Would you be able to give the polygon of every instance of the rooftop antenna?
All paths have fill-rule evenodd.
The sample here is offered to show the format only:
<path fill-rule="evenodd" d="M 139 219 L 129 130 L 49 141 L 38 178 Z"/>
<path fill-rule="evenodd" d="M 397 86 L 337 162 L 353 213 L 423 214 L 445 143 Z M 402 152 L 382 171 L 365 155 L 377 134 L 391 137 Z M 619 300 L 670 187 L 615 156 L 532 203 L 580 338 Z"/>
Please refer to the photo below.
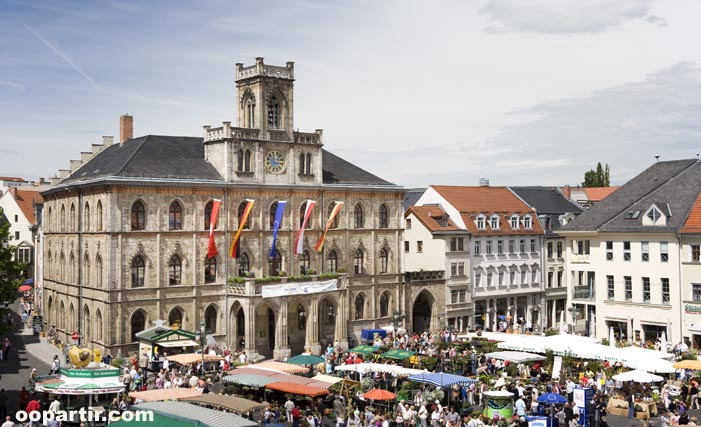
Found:
<path fill-rule="evenodd" d="M 699 155 L 700 157 L 700 153 L 696 153 L 697 161 L 698 162 L 700 160 Z"/>
<path fill-rule="evenodd" d="M 656 155 L 654 156 L 657 162 L 658 160 L 659 162 L 660 155 Z"/>

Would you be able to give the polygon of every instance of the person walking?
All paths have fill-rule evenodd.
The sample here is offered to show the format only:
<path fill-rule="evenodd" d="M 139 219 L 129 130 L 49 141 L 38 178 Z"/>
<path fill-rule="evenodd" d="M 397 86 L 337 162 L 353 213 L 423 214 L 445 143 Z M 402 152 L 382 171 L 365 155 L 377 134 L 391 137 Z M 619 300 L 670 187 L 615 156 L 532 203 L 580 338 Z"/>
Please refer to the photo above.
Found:
<path fill-rule="evenodd" d="M 691 386 L 689 391 L 690 397 L 690 402 L 689 409 L 701 409 L 699 406 L 698 399 L 698 394 L 699 392 L 698 383 L 694 380 L 691 381 Z"/>
<path fill-rule="evenodd" d="M 288 396 L 288 398 L 284 405 L 286 412 L 287 421 L 291 423 L 293 422 L 292 410 L 296 407 L 293 401 Z"/>

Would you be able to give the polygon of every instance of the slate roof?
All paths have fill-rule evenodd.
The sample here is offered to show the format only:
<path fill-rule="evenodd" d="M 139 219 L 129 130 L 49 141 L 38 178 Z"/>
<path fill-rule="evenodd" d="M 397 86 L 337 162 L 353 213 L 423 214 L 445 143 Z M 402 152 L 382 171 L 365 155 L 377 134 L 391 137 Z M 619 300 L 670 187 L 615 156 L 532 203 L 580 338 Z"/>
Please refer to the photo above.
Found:
<path fill-rule="evenodd" d="M 394 184 L 384 180 L 366 171 L 327 151 L 322 149 L 322 157 L 323 179 L 323 184 L 339 184 L 362 185 L 385 186 L 396 186 Z"/>
<path fill-rule="evenodd" d="M 403 203 L 403 208 L 405 211 L 416 204 L 416 203 L 423 194 L 427 188 L 412 188 L 405 191 Z"/>
<path fill-rule="evenodd" d="M 555 187 L 508 187 L 529 205 L 537 210 L 537 214 L 544 214 L 551 213 L 555 214 L 574 213 L 579 213 L 584 210 L 577 204 L 569 200 Z"/>
<path fill-rule="evenodd" d="M 203 139 L 198 137 L 165 136 L 161 135 L 147 135 L 126 141 L 122 144 L 115 144 L 108 147 L 91 159 L 62 181 L 59 186 L 104 178 L 152 178 L 190 180 L 219 181 L 223 183 L 224 179 L 213 165 L 204 159 Z M 396 186 L 356 166 L 325 150 L 322 150 L 323 184 L 353 185 Z"/>
<path fill-rule="evenodd" d="M 701 163 L 694 159 L 656 162 L 649 167 L 561 229 L 561 231 L 637 232 L 675 232 L 682 227 L 698 197 L 701 186 Z M 662 210 L 672 214 L 668 216 L 666 226 L 643 226 L 644 213 L 654 204 Z M 629 211 L 641 211 L 637 219 L 625 219 Z"/>

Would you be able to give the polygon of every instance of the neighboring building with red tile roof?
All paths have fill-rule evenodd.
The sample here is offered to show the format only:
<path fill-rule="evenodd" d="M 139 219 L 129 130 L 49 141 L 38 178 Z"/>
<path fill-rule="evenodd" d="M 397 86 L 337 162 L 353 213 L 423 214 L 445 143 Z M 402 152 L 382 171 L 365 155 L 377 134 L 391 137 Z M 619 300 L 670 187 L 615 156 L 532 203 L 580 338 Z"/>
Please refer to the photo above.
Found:
<path fill-rule="evenodd" d="M 408 223 L 405 233 L 405 256 L 407 269 L 414 269 L 413 263 L 417 262 L 420 237 L 424 262 L 430 262 L 432 267 L 444 264 L 446 271 L 448 325 L 461 325 L 463 329 L 482 328 L 494 330 L 542 324 L 540 313 L 544 313 L 541 259 L 544 231 L 534 210 L 506 187 L 430 186 L 418 200 L 415 206 L 406 211 L 405 218 L 412 221 L 411 228 L 417 221 L 424 232 L 410 231 Z M 452 313 L 452 306 L 463 301 L 468 302 L 467 315 Z M 434 246 L 440 240 L 440 245 L 427 251 L 429 236 Z M 467 295 L 463 300 L 460 292 L 467 287 Z M 522 326 L 516 325 L 520 319 Z"/>
<path fill-rule="evenodd" d="M 562 188 L 562 193 L 571 200 L 577 203 L 584 208 L 587 209 L 609 196 L 619 188 L 618 186 L 598 187 L 574 187 L 566 186 Z"/>
<path fill-rule="evenodd" d="M 34 278 L 33 264 L 34 260 L 34 250 L 36 234 L 36 224 L 37 226 L 36 214 L 37 206 L 43 205 L 43 199 L 38 191 L 21 190 L 16 187 L 9 187 L 0 197 L 0 208 L 10 224 L 10 237 L 9 244 L 13 246 L 17 247 L 16 258 L 28 264 L 25 270 L 25 278 Z"/>

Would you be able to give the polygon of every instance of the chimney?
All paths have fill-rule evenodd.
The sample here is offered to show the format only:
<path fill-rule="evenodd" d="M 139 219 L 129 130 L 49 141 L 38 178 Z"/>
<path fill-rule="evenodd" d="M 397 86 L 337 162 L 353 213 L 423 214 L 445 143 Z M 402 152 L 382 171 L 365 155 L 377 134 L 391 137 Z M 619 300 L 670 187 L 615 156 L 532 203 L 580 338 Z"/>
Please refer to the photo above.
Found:
<path fill-rule="evenodd" d="M 479 181 L 479 186 L 482 187 L 489 187 L 489 179 L 487 178 L 480 178 Z"/>
<path fill-rule="evenodd" d="M 127 114 L 123 114 L 125 115 L 120 116 L 120 143 L 122 144 L 126 141 L 133 138 L 133 117 Z"/>

